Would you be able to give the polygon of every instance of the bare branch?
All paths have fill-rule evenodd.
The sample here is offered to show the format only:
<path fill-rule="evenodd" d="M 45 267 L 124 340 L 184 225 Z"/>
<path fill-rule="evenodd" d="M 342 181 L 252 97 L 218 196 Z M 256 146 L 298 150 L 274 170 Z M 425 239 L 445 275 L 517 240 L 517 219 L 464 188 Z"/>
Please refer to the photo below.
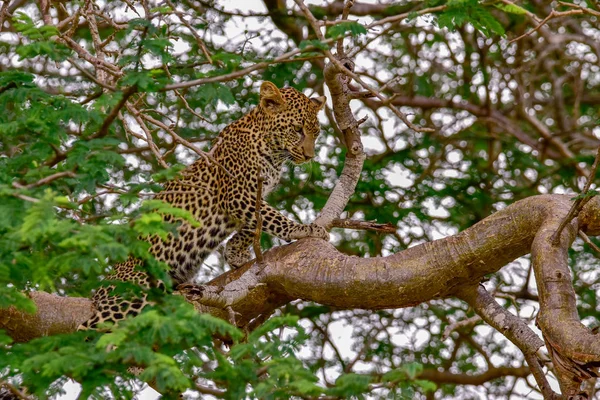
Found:
<path fill-rule="evenodd" d="M 536 26 L 536 27 L 520 36 L 512 40 L 508 43 L 512 43 L 532 34 L 537 31 L 545 24 L 551 19 L 561 16 L 562 13 L 556 12 L 555 10 L 551 10 L 553 11 Z"/>
<path fill-rule="evenodd" d="M 0 381 L 0 398 L 4 399 L 5 397 L 4 396 L 8 394 L 6 393 L 2 393 L 3 388 L 9 392 L 13 397 L 7 397 L 10 399 L 15 398 L 21 400 L 31 400 L 32 398 L 15 386 L 8 382 L 4 381 Z"/>
<path fill-rule="evenodd" d="M 561 233 L 565 226 L 573 220 L 573 218 L 576 218 L 579 213 L 586 202 L 591 198 L 586 196 L 588 193 L 592 183 L 594 181 L 599 163 L 600 163 L 600 146 L 597 150 L 596 156 L 590 172 L 585 185 L 581 194 L 573 204 L 567 215 L 563 220 L 552 237 L 552 243 L 555 247 L 559 244 L 560 238 Z"/>
<path fill-rule="evenodd" d="M 217 389 L 211 388 L 207 386 L 201 385 L 197 383 L 194 384 L 194 389 L 198 391 L 199 393 L 214 396 L 218 398 L 220 397 L 224 397 L 226 393 L 227 392 Z"/>
<path fill-rule="evenodd" d="M 264 178 L 262 175 L 261 167 L 259 166 L 258 174 L 257 179 L 257 195 L 255 205 L 255 213 L 256 225 L 253 242 L 253 247 L 256 257 L 257 262 L 261 265 L 265 264 L 260 244 L 260 240 L 262 231 L 262 214 L 261 216 L 263 184 Z"/>
<path fill-rule="evenodd" d="M 584 242 L 590 246 L 596 253 L 600 254 L 600 248 L 594 243 L 593 243 L 587 235 L 581 231 L 579 231 L 578 234 Z"/>
<path fill-rule="evenodd" d="M 346 21 L 348 18 L 349 12 L 351 8 L 352 8 L 354 4 L 354 0 L 346 0 L 344 4 L 344 9 L 343 7 L 342 15 L 340 21 Z M 337 55 L 341 57 L 345 54 L 343 45 L 344 41 L 343 37 L 338 40 L 337 45 Z"/>
<path fill-rule="evenodd" d="M 119 102 L 111 111 L 105 119 L 99 130 L 94 134 L 90 136 L 90 139 L 100 138 L 105 136 L 108 134 L 109 128 L 112 123 L 117 117 L 120 111 L 126 104 L 128 100 L 133 94 L 137 92 L 137 86 L 130 86 L 123 91 L 122 96 Z"/>
<path fill-rule="evenodd" d="M 478 314 L 481 318 L 504 335 L 523 352 L 540 388 L 544 394 L 544 399 L 556 399 L 560 398 L 551 388 L 540 369 L 538 360 L 536 355 L 544 343 L 521 319 L 515 316 L 499 305 L 483 286 L 477 285 L 478 286 L 463 289 L 457 294 L 459 298 L 467 302 Z"/>
<path fill-rule="evenodd" d="M 329 59 L 338 69 L 342 73 L 353 79 L 378 98 L 389 106 L 390 110 L 395 114 L 411 129 L 418 132 L 434 132 L 434 128 L 426 128 L 417 126 L 410 122 L 406 116 L 395 107 L 392 105 L 375 89 L 362 80 L 359 76 L 349 69 L 341 62 L 328 50 L 324 50 L 324 52 Z M 319 24 L 308 8 L 304 3 L 303 0 L 294 0 L 303 12 L 321 42 L 325 42 L 325 38 L 320 30 Z"/>
<path fill-rule="evenodd" d="M 55 180 L 65 177 L 76 177 L 75 173 L 72 171 L 61 171 L 63 172 L 58 172 L 41 179 L 36 182 L 29 184 L 25 185 L 17 183 L 18 182 L 13 182 L 13 186 L 20 189 L 29 189 L 45 185 Z"/>
<path fill-rule="evenodd" d="M 229 176 L 233 177 L 231 173 L 220 163 L 212 157 L 211 153 L 205 152 L 192 143 L 178 135 L 174 130 L 162 122 L 146 114 L 140 114 L 141 118 L 142 118 L 161 128 L 172 137 L 175 142 L 180 143 L 192 150 L 197 154 L 206 160 L 209 165 L 212 163 L 216 165 Z M 213 150 L 217 145 L 216 143 L 213 147 Z"/>
<path fill-rule="evenodd" d="M 512 43 L 517 41 L 532 34 L 537 31 L 549 21 L 553 19 L 559 18 L 567 16 L 587 14 L 595 16 L 600 18 L 600 12 L 574 4 L 558 1 L 558 4 L 562 6 L 573 8 L 573 9 L 566 11 L 557 11 L 553 9 L 536 27 L 530 30 L 516 38 L 511 40 L 509 43 Z"/>
<path fill-rule="evenodd" d="M 389 223 L 382 224 L 371 221 L 364 221 L 344 219 L 334 219 L 331 223 L 331 227 L 347 229 L 366 230 L 388 233 L 396 233 L 396 228 L 393 224 Z"/>
<path fill-rule="evenodd" d="M 93 65 L 97 68 L 99 68 L 116 77 L 119 78 L 123 75 L 123 72 L 116 66 L 112 64 L 93 56 L 71 38 L 63 34 L 58 40 L 66 45 L 76 52 L 79 56 Z"/>
<path fill-rule="evenodd" d="M 144 133 L 145 135 L 145 140 L 157 159 L 161 166 L 166 169 L 169 168 L 160 152 L 159 148 L 153 141 L 152 134 L 146 125 L 144 119 L 152 118 L 146 115 L 141 113 L 132 105 L 126 104 L 126 107 L 129 112 L 134 118 Z"/>
<path fill-rule="evenodd" d="M 469 328 L 473 327 L 483 319 L 479 315 L 475 315 L 475 316 L 462 320 L 457 321 L 448 325 L 445 329 L 442 335 L 442 340 L 446 340 L 450 335 L 454 331 L 468 327 Z"/>
<path fill-rule="evenodd" d="M 308 46 L 303 49 L 296 49 L 281 55 L 272 60 L 258 63 L 244 69 L 227 74 L 193 80 L 185 82 L 176 83 L 167 85 L 162 88 L 161 91 L 168 91 L 176 89 L 187 88 L 202 85 L 207 83 L 222 82 L 228 81 L 248 75 L 252 72 L 264 69 L 271 65 L 290 59 L 294 56 L 303 52 L 315 50 L 315 46 Z"/>
<path fill-rule="evenodd" d="M 170 0 L 166 0 L 168 4 L 173 11 L 173 12 L 183 24 L 187 27 L 190 32 L 194 37 L 198 46 L 210 64 L 214 64 L 212 58 L 203 41 L 196 31 L 184 17 L 183 13 L 177 10 L 176 6 Z"/>

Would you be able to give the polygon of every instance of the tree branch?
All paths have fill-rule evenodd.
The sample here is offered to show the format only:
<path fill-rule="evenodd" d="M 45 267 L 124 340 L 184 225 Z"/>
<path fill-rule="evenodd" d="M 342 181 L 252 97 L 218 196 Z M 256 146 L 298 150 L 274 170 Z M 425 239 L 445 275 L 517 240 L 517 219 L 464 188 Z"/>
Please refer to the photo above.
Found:
<path fill-rule="evenodd" d="M 322 240 L 306 238 L 285 246 L 278 247 L 264 253 L 266 267 L 261 270 L 257 263 L 249 263 L 236 270 L 229 271 L 206 284 L 206 288 L 222 297 L 212 307 L 203 305 L 205 299 L 201 298 L 194 304 L 198 310 L 227 318 L 221 304 L 230 304 L 241 317 L 237 319 L 238 326 L 244 326 L 253 319 L 298 298 L 336 307 L 374 309 L 409 307 L 436 298 L 445 298 L 457 295 L 467 299 L 464 289 L 476 287 L 487 274 L 495 272 L 514 259 L 528 253 L 539 232 L 547 232 L 549 219 L 558 224 L 556 220 L 567 213 L 571 203 L 567 195 L 542 195 L 524 199 L 494 214 L 468 229 L 456 235 L 410 248 L 402 252 L 386 257 L 377 257 L 362 259 L 341 254 L 330 244 Z M 600 235 L 600 200 L 595 198 L 586 205 L 576 221 L 580 221 L 581 228 L 592 235 Z M 600 350 L 590 341 L 585 357 L 586 362 L 600 359 Z M 54 307 L 71 307 L 68 303 L 73 301 L 91 304 L 90 300 L 59 298 L 65 303 L 55 303 Z M 79 312 L 78 322 L 70 325 L 73 329 L 88 318 L 89 313 Z M 38 329 L 36 334 L 19 334 L 30 338 L 39 336 L 44 333 Z M 565 253 L 569 243 L 563 240 L 561 247 Z M 46 314 L 37 318 L 52 319 L 52 315 Z M 559 325 L 554 315 L 554 330 Z M 34 302 L 47 302 L 45 297 Z M 0 328 L 5 327 L 5 322 L 0 322 Z"/>
<path fill-rule="evenodd" d="M 387 233 L 396 233 L 396 228 L 393 224 L 389 223 L 382 224 L 371 221 L 364 221 L 345 219 L 336 219 L 331 222 L 331 227 L 341 228 L 345 229 L 368 230 Z"/>

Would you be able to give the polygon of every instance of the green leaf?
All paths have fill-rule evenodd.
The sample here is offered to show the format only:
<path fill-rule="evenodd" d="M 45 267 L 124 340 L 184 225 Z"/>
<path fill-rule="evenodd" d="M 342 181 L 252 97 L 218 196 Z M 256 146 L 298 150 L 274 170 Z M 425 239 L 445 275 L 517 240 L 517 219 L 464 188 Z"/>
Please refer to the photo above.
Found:
<path fill-rule="evenodd" d="M 182 170 L 186 168 L 186 166 L 181 164 L 176 164 L 167 169 L 163 169 L 152 175 L 152 180 L 155 182 L 165 182 L 174 179 Z"/>
<path fill-rule="evenodd" d="M 437 389 L 437 384 L 431 381 L 417 379 L 413 381 L 414 384 L 418 386 L 425 392 L 435 392 Z"/>
<path fill-rule="evenodd" d="M 299 47 L 302 51 L 310 46 L 314 47 L 318 49 L 325 50 L 329 49 L 329 45 L 320 41 L 316 39 L 312 40 L 303 40 L 303 41 L 299 43 Z"/>
<path fill-rule="evenodd" d="M 448 2 L 448 8 L 437 16 L 438 26 L 452 30 L 456 27 L 468 23 L 472 25 L 486 36 L 490 36 L 493 34 L 504 35 L 505 32 L 503 27 L 487 9 L 484 5 L 475 0 L 452 0 Z"/>
<path fill-rule="evenodd" d="M 45 56 L 54 61 L 65 61 L 71 54 L 71 50 L 67 47 L 59 43 L 51 41 L 45 42 L 36 42 L 20 46 L 16 49 L 16 53 L 20 56 L 20 60 L 33 58 L 40 56 Z"/>
<path fill-rule="evenodd" d="M 0 309 L 4 309 L 12 306 L 18 309 L 28 313 L 32 314 L 36 312 L 37 308 L 34 302 L 27 296 L 19 291 L 14 287 L 6 287 L 0 286 Z"/>
<path fill-rule="evenodd" d="M 356 396 L 357 394 L 364 393 L 369 391 L 369 385 L 373 379 L 370 376 L 351 373 L 340 375 L 336 381 L 335 386 L 327 390 L 327 394 L 348 398 L 352 396 Z"/>
<path fill-rule="evenodd" d="M 326 35 L 327 38 L 339 38 L 345 36 L 346 32 L 350 32 L 351 36 L 356 36 L 367 33 L 366 28 L 361 24 L 357 22 L 353 21 L 348 21 L 346 22 L 341 22 L 329 27 L 327 30 Z"/>
<path fill-rule="evenodd" d="M 406 373 L 408 377 L 410 380 L 414 380 L 423 370 L 423 365 L 420 363 L 414 362 L 409 363 L 403 364 L 402 368 Z"/>
<path fill-rule="evenodd" d="M 522 15 L 526 15 L 528 13 L 525 9 L 518 5 L 514 3 L 509 3 L 511 4 L 494 4 L 494 8 L 495 7 L 505 12 L 512 14 Z"/>
<path fill-rule="evenodd" d="M 199 227 L 200 223 L 194 216 L 191 212 L 181 208 L 176 207 L 168 203 L 161 200 L 147 200 L 142 204 L 141 211 L 146 212 L 151 210 L 163 214 L 170 215 L 177 218 L 185 221 L 194 227 Z M 150 217 L 150 220 L 154 220 L 156 217 Z"/>
<path fill-rule="evenodd" d="M 163 87 L 168 81 L 167 76 L 158 75 L 150 71 L 130 71 L 122 78 L 121 83 L 122 86 L 136 86 L 139 91 L 146 92 L 151 92 L 156 91 Z"/>
<path fill-rule="evenodd" d="M 33 82 L 34 78 L 32 74 L 26 72 L 15 70 L 4 71 L 0 72 L 0 87 L 5 86 L 10 83 L 29 84 Z"/>

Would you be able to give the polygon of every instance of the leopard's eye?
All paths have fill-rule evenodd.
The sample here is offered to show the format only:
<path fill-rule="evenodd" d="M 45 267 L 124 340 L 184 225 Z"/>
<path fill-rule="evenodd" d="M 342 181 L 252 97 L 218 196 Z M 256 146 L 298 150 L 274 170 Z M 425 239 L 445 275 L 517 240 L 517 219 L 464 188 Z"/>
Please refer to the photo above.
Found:
<path fill-rule="evenodd" d="M 294 128 L 296 132 L 301 133 L 303 132 L 303 126 L 301 125 L 295 125 Z"/>

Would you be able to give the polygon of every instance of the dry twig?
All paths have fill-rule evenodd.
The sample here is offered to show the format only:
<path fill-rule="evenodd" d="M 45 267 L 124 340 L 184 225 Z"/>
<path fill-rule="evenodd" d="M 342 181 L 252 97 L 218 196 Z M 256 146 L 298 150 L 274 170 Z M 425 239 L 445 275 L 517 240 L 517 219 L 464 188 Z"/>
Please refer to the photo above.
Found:
<path fill-rule="evenodd" d="M 31 398 L 24 392 L 12 384 L 8 382 L 4 381 L 0 381 L 0 388 L 6 388 L 14 398 L 21 400 L 30 400 Z"/>
<path fill-rule="evenodd" d="M 210 64 L 213 64 L 213 60 L 202 39 L 196 31 L 184 17 L 183 13 L 177 10 L 175 5 L 170 0 L 166 0 L 167 3 L 171 8 L 173 12 L 178 18 L 181 22 L 183 24 L 187 27 L 190 32 L 194 37 L 198 46 Z"/>
<path fill-rule="evenodd" d="M 20 189 L 29 189 L 48 184 L 53 181 L 65 177 L 76 177 L 75 173 L 72 171 L 61 171 L 63 172 L 58 172 L 41 179 L 36 182 L 30 184 L 24 185 L 20 184 L 16 182 L 13 182 L 13 186 Z"/>
<path fill-rule="evenodd" d="M 441 337 L 443 341 L 448 338 L 453 331 L 463 328 L 468 327 L 470 328 L 474 326 L 483 319 L 479 315 L 475 315 L 475 316 L 449 324 L 445 329 Z"/>
<path fill-rule="evenodd" d="M 350 70 L 341 62 L 328 50 L 323 50 L 326 55 L 329 59 L 338 69 L 341 72 L 359 83 L 381 101 L 385 103 L 390 109 L 396 115 L 411 129 L 417 132 L 435 132 L 433 128 L 420 127 L 410 122 L 405 114 L 404 114 L 392 104 L 374 88 L 362 80 L 357 74 Z M 315 33 L 321 42 L 327 42 L 320 29 L 319 24 L 312 13 L 304 3 L 303 0 L 294 0 L 295 2 L 301 9 Z"/>
<path fill-rule="evenodd" d="M 590 246 L 596 253 L 600 254 L 600 248 L 590 240 L 590 239 L 583 231 L 579 231 L 578 234 L 584 242 Z"/>
<path fill-rule="evenodd" d="M 229 176 L 233 178 L 233 176 L 222 164 L 215 160 L 212 156 L 212 152 L 207 153 L 200 149 L 192 143 L 178 135 L 174 130 L 162 122 L 148 115 L 140 113 L 141 117 L 151 123 L 161 128 L 172 137 L 175 142 L 182 144 L 192 150 L 197 154 L 203 158 L 204 158 L 208 165 L 214 164 L 217 166 Z"/>
<path fill-rule="evenodd" d="M 264 263 L 264 259 L 260 245 L 260 241 L 262 230 L 262 218 L 261 213 L 262 199 L 262 195 L 264 178 L 262 175 L 261 167 L 259 166 L 258 174 L 257 187 L 257 196 L 255 206 L 255 214 L 256 224 L 254 237 L 253 242 L 253 247 L 257 261 L 261 267 Z"/>
<path fill-rule="evenodd" d="M 532 34 L 537 31 L 549 21 L 558 18 L 567 16 L 587 14 L 597 17 L 600 17 L 600 12 L 578 5 L 564 2 L 562 1 L 558 1 L 559 5 L 571 8 L 571 10 L 565 11 L 557 11 L 554 9 L 534 28 L 530 30 L 516 38 L 511 40 L 509 43 L 512 43 L 517 41 Z"/>
<path fill-rule="evenodd" d="M 147 116 L 141 113 L 133 106 L 129 104 L 126 104 L 126 108 L 136 121 L 144 133 L 146 138 L 144 139 L 155 156 L 160 165 L 166 169 L 169 167 L 164 160 L 157 145 L 153 142 L 152 134 L 146 125 L 144 121 L 147 117 Z"/>
<path fill-rule="evenodd" d="M 98 131 L 94 134 L 90 136 L 90 139 L 100 138 L 106 136 L 108 133 L 109 128 L 112 122 L 116 119 L 119 114 L 121 109 L 125 106 L 128 100 L 137 90 L 137 86 L 130 86 L 123 91 L 122 97 L 117 105 L 113 109 L 105 119 L 102 125 Z"/>
<path fill-rule="evenodd" d="M 596 175 L 597 169 L 600 162 L 600 147 L 599 147 L 593 164 L 585 185 L 582 192 L 573 204 L 571 208 L 551 238 L 553 246 L 557 246 L 560 241 L 560 234 L 567 224 L 571 222 L 574 217 L 575 219 L 585 204 L 590 200 L 592 196 L 587 196 L 592 183 Z"/>
<path fill-rule="evenodd" d="M 347 219 L 334 219 L 331 224 L 331 227 L 341 228 L 345 229 L 368 230 L 386 233 L 396 233 L 396 228 L 393 224 L 389 223 L 380 224 L 373 221 L 363 221 Z"/>

